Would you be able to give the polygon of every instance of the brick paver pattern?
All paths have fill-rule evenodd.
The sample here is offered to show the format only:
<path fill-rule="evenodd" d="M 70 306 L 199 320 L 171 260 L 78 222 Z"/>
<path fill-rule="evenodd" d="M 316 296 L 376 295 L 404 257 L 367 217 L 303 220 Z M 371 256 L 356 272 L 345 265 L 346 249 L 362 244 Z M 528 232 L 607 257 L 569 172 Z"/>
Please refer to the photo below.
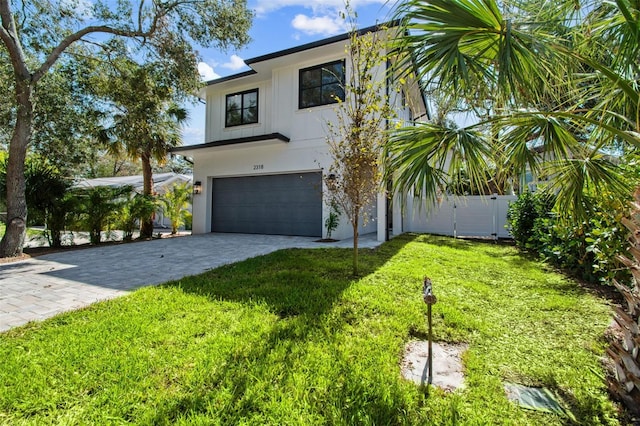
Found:
<path fill-rule="evenodd" d="M 0 264 L 0 332 L 25 324 L 30 321 L 46 319 L 60 313 L 81 308 L 98 301 L 117 297 L 143 286 L 158 284 L 203 272 L 225 264 L 232 263 L 286 248 L 352 247 L 352 239 L 331 243 L 317 243 L 315 238 L 280 236 L 234 234 L 204 234 L 138 242 L 55 253 L 12 263 Z M 374 247 L 378 245 L 374 233 L 360 237 L 360 247 Z"/>

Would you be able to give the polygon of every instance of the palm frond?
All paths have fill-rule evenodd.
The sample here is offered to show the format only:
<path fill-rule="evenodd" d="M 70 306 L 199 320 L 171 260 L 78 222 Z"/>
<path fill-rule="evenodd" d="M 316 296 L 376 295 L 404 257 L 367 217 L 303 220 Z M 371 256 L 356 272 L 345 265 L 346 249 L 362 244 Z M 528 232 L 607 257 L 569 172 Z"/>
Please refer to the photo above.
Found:
<path fill-rule="evenodd" d="M 399 129 L 393 132 L 385 147 L 385 171 L 387 179 L 392 179 L 394 183 L 394 192 L 401 195 L 412 193 L 416 196 L 425 196 L 427 200 L 435 201 L 439 193 L 444 192 L 452 177 L 460 174 L 461 170 L 465 170 L 472 186 L 479 188 L 487 186 L 486 170 L 487 166 L 486 160 L 490 153 L 489 145 L 480 132 L 468 128 L 454 129 L 430 123 L 416 123 L 416 125 Z"/>
<path fill-rule="evenodd" d="M 622 199 L 628 198 L 632 188 L 623 178 L 619 172 L 618 166 L 601 153 L 594 151 L 581 158 L 567 158 L 559 159 L 545 163 L 542 172 L 550 177 L 549 190 L 557 195 L 556 200 L 556 208 L 561 215 L 566 217 L 570 215 L 577 218 L 587 219 L 589 203 L 587 194 L 600 192 L 605 190 Z"/>
<path fill-rule="evenodd" d="M 406 59 L 400 63 L 405 67 L 411 62 L 415 63 L 421 79 L 437 83 L 440 87 L 463 91 L 469 96 L 476 92 L 478 82 L 484 82 L 497 98 L 507 99 L 514 93 L 520 93 L 523 88 L 534 94 L 540 91 L 544 82 L 553 72 L 545 57 L 545 36 L 532 25 L 518 26 L 503 17 L 496 2 L 492 0 L 434 0 L 426 4 L 416 0 L 404 2 L 396 11 L 396 17 L 401 19 L 405 36 L 401 38 L 392 46 L 396 54 Z"/>
<path fill-rule="evenodd" d="M 527 165 L 533 170 L 537 169 L 537 161 L 533 153 L 533 149 L 538 149 L 542 154 L 542 160 L 546 156 L 552 158 L 563 158 L 570 157 L 572 152 L 576 151 L 581 144 L 576 138 L 576 134 L 570 127 L 570 123 L 552 115 L 536 112 L 523 112 L 497 118 L 502 126 L 510 128 L 502 137 L 505 143 L 506 156 L 521 172 Z"/>

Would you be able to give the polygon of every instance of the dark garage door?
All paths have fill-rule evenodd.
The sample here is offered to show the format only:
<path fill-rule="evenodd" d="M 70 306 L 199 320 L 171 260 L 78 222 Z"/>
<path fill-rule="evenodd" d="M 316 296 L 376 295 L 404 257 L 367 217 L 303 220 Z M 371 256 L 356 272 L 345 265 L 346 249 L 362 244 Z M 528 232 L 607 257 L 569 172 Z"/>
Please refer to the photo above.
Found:
<path fill-rule="evenodd" d="M 322 209 L 321 172 L 277 175 L 218 178 L 213 181 L 212 232 L 248 233 L 263 234 L 309 236 L 320 237 L 322 233 Z"/>

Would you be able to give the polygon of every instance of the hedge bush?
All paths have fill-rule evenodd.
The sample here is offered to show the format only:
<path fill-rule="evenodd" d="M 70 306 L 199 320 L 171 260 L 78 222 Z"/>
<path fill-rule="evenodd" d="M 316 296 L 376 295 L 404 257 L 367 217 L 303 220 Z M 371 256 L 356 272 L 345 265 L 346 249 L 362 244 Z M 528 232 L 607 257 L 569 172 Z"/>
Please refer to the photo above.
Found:
<path fill-rule="evenodd" d="M 511 232 L 518 248 L 536 255 L 555 266 L 565 270 L 577 277 L 590 282 L 610 282 L 613 278 L 626 283 L 630 278 L 628 271 L 621 269 L 616 260 L 616 256 L 625 252 L 625 243 L 628 232 L 619 224 L 628 209 L 626 201 L 613 198 L 610 194 L 604 193 L 589 198 L 588 209 L 588 219 L 582 220 L 559 215 L 553 210 L 554 200 L 552 195 L 541 191 L 536 193 L 524 192 L 509 208 L 507 217 Z"/>

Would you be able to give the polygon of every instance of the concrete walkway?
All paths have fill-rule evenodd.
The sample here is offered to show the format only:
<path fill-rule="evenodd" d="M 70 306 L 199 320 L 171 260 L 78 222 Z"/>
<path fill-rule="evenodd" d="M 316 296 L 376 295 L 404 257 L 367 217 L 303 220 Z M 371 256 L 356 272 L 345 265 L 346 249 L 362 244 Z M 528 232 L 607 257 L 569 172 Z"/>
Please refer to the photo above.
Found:
<path fill-rule="evenodd" d="M 352 240 L 345 240 L 335 243 L 316 243 L 317 238 L 240 234 L 205 234 L 201 235 L 163 239 L 49 254 L 13 263 L 0 264 L 0 332 L 22 325 L 34 320 L 42 320 L 63 312 L 80 308 L 100 300 L 111 299 L 143 286 L 158 284 L 203 272 L 225 264 L 232 263 L 286 248 L 352 247 Z M 375 234 L 369 234 L 360 237 L 360 247 L 375 247 L 380 244 L 375 238 Z"/>

